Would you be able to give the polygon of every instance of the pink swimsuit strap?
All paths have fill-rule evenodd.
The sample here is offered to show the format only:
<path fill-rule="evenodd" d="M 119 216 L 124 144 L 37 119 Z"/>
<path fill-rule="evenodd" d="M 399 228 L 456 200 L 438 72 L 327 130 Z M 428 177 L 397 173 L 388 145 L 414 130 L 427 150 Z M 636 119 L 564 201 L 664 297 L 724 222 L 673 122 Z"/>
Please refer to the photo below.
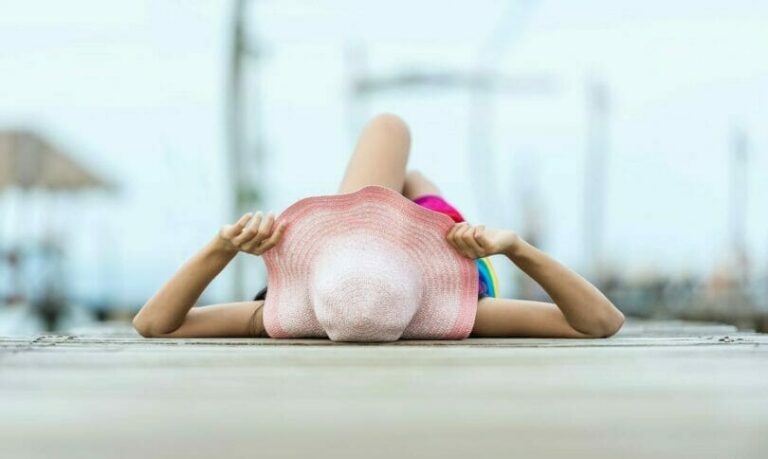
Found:
<path fill-rule="evenodd" d="M 437 212 L 443 213 L 449 216 L 457 223 L 466 221 L 459 211 L 445 200 L 442 196 L 430 194 L 426 194 L 415 198 L 413 200 L 416 204 Z"/>

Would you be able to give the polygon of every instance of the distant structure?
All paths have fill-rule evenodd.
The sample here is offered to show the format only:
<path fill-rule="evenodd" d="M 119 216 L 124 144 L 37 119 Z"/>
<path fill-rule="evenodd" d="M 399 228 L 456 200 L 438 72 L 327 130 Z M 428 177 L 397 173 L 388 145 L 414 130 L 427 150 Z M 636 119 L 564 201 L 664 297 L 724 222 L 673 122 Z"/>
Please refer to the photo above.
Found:
<path fill-rule="evenodd" d="M 536 2 L 509 2 L 484 46 L 480 48 L 474 64 L 470 69 L 436 70 L 409 69 L 388 75 L 370 73 L 366 67 L 366 49 L 361 45 L 347 55 L 352 74 L 349 107 L 355 133 L 367 116 L 365 108 L 366 101 L 371 97 L 391 91 L 405 92 L 428 89 L 450 91 L 467 91 L 470 95 L 469 154 L 473 156 L 469 164 L 476 168 L 471 175 L 477 196 L 498 196 L 495 180 L 496 173 L 491 142 L 496 110 L 495 104 L 500 95 L 521 94 L 553 94 L 555 85 L 552 78 L 539 75 L 504 75 L 495 70 L 505 51 L 524 30 L 525 12 L 532 9 Z M 255 14 L 249 10 L 253 3 L 246 0 L 234 0 L 231 21 L 231 35 L 226 104 L 227 148 L 229 177 L 234 186 L 234 195 L 231 215 L 233 219 L 245 212 L 260 207 L 264 199 L 262 185 L 265 178 L 265 153 L 261 120 L 261 101 L 259 84 L 262 43 L 256 34 Z M 236 296 L 243 297 L 248 293 L 244 288 L 245 267 L 242 260 L 235 260 L 233 289 Z M 486 197 L 478 201 L 479 209 L 487 214 L 495 208 L 495 204 Z"/>
<path fill-rule="evenodd" d="M 86 169 L 60 148 L 32 130 L 12 129 L 10 130 L 0 130 L 0 192 L 5 188 L 15 187 L 21 190 L 42 189 L 54 191 L 75 191 L 88 188 L 112 188 L 106 181 Z"/>
<path fill-rule="evenodd" d="M 232 222 L 246 212 L 261 208 L 263 203 L 263 183 L 266 178 L 264 163 L 265 153 L 261 120 L 260 73 L 261 43 L 255 33 L 254 14 L 248 14 L 250 2 L 246 0 L 236 0 L 233 5 L 233 11 L 231 19 L 231 36 L 226 94 L 226 129 L 229 182 L 233 184 L 233 194 L 230 218 Z M 238 257 L 233 261 L 234 269 L 232 290 L 235 298 L 246 298 L 255 292 L 246 290 L 245 281 L 246 271 L 243 258 Z"/>
<path fill-rule="evenodd" d="M 515 173 L 513 184 L 514 194 L 520 205 L 519 217 L 523 220 L 515 227 L 526 241 L 536 247 L 542 247 L 545 230 L 545 221 L 543 217 L 546 211 L 540 188 L 540 169 L 539 156 L 529 152 L 516 155 L 517 160 L 514 165 Z M 546 293 L 537 282 L 520 270 L 514 270 L 516 278 L 517 294 L 524 299 L 547 300 Z"/>
<path fill-rule="evenodd" d="M 511 76 L 497 73 L 457 70 L 424 71 L 416 70 L 407 70 L 393 75 L 357 74 L 352 77 L 352 97 L 351 112 L 358 117 L 351 125 L 358 126 L 365 115 L 364 105 L 369 97 L 395 91 L 406 92 L 426 89 L 450 91 L 466 91 L 475 96 L 483 99 L 487 96 L 498 97 L 499 94 L 550 94 L 554 92 L 554 84 L 552 79 L 544 76 Z M 493 136 L 492 129 L 495 110 L 492 104 L 481 101 L 473 102 L 469 128 L 470 136 L 468 154 L 472 156 L 469 162 L 479 168 L 471 173 L 476 189 L 476 196 L 484 196 L 480 201 L 481 209 L 487 212 L 497 207 L 488 197 L 498 195 L 494 181 L 495 173 L 492 150 L 487 140 Z M 364 53 L 358 49 L 354 54 L 359 61 Z"/>
<path fill-rule="evenodd" d="M 13 188 L 20 192 L 18 197 L 21 203 L 31 191 L 42 191 L 50 195 L 76 192 L 84 190 L 114 190 L 114 186 L 87 169 L 66 152 L 39 134 L 30 130 L 17 129 L 13 130 L 0 130 L 0 192 Z M 26 239 L 24 244 L 14 240 L 13 245 L 0 244 L 0 262 L 5 262 L 9 270 L 9 291 L 0 291 L 6 298 L 0 298 L 0 304 L 28 306 L 42 319 L 48 331 L 56 330 L 59 319 L 67 303 L 67 281 L 65 261 L 65 247 L 58 238 L 57 229 L 49 219 L 44 222 L 47 232 L 41 239 L 31 240 Z M 34 257 L 41 257 L 44 263 L 39 263 L 35 275 L 41 282 L 43 288 L 28 297 L 24 274 L 25 263 Z M 24 229 L 26 215 L 20 212 L 15 215 L 16 221 L 9 222 L 14 229 Z M 24 209 L 23 203 L 19 208 Z"/>
<path fill-rule="evenodd" d="M 741 128 L 734 128 L 731 135 L 729 186 L 729 227 L 731 252 L 735 265 L 735 276 L 737 281 L 743 284 L 747 283 L 749 279 L 749 257 L 747 247 L 747 219 L 749 180 L 748 181 L 749 141 L 747 132 Z"/>
<path fill-rule="evenodd" d="M 583 235 L 584 258 L 586 265 L 586 271 L 593 281 L 601 282 L 604 275 L 604 251 L 605 205 L 607 190 L 606 186 L 607 178 L 607 165 L 609 158 L 609 129 L 610 99 L 609 88 L 605 82 L 595 79 L 589 79 L 586 86 L 587 124 L 584 172 Z"/>
<path fill-rule="evenodd" d="M 519 94 L 536 95 L 552 95 L 556 88 L 555 79 L 545 75 L 504 75 L 497 69 L 506 51 L 523 32 L 526 12 L 533 8 L 536 2 L 509 2 L 488 38 L 478 51 L 473 65 L 468 69 L 417 69 L 411 68 L 391 74 L 375 74 L 367 69 L 367 54 L 364 46 L 357 46 L 348 53 L 351 82 L 350 112 L 353 118 L 351 125 L 355 133 L 367 116 L 365 105 L 369 98 L 391 92 L 406 93 L 427 90 L 464 92 L 470 95 L 469 107 L 468 144 L 467 153 L 470 157 L 468 163 L 473 169 L 470 175 L 480 211 L 486 216 L 499 207 L 492 197 L 500 196 L 496 181 L 496 168 L 493 141 L 497 108 L 496 104 L 500 97 Z"/>

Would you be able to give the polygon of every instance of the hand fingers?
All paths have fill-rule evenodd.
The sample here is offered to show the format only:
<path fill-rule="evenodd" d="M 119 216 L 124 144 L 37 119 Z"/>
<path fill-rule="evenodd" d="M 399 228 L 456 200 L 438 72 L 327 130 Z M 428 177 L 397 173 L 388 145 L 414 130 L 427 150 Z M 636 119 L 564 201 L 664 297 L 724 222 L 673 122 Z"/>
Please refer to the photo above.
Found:
<path fill-rule="evenodd" d="M 249 222 L 253 215 L 251 212 L 247 212 L 242 216 L 240 218 L 235 224 L 234 226 L 239 228 L 241 229 Z"/>
<path fill-rule="evenodd" d="M 253 215 L 251 212 L 248 212 L 241 216 L 239 220 L 233 224 L 228 224 L 223 227 L 220 234 L 227 239 L 231 239 L 239 235 L 245 225 L 249 222 Z"/>
<path fill-rule="evenodd" d="M 455 247 L 454 238 L 455 233 L 459 226 L 458 224 L 454 224 L 447 233 L 445 237 L 448 242 L 453 246 L 458 249 L 458 247 Z"/>
<path fill-rule="evenodd" d="M 467 252 L 467 247 L 462 237 L 463 233 L 467 230 L 469 223 L 463 222 L 458 225 L 453 235 L 453 242 L 457 249 L 463 252 Z"/>
<path fill-rule="evenodd" d="M 486 226 L 484 225 L 479 225 L 475 227 L 474 237 L 477 242 L 483 249 L 488 250 L 488 243 L 490 242 L 485 232 Z"/>
<path fill-rule="evenodd" d="M 490 235 L 486 230 L 485 226 L 483 226 L 482 230 L 478 232 L 476 239 L 480 245 L 485 251 L 486 254 L 495 254 L 497 249 L 496 248 L 496 243 L 492 240 Z"/>
<path fill-rule="evenodd" d="M 470 227 L 463 235 L 463 239 L 467 246 L 471 251 L 474 257 L 477 258 L 481 257 L 485 252 L 476 239 L 477 227 Z"/>
<path fill-rule="evenodd" d="M 453 244 L 461 254 L 469 258 L 471 255 L 471 251 L 464 240 L 463 236 L 466 231 L 470 229 L 470 225 L 465 222 L 461 222 L 458 226 L 454 232 L 452 238 Z"/>
<path fill-rule="evenodd" d="M 276 225 L 274 231 L 270 237 L 263 241 L 259 246 L 256 251 L 258 255 L 262 254 L 276 245 L 279 241 L 285 231 L 287 224 L 284 220 Z"/>
<path fill-rule="evenodd" d="M 454 224 L 446 234 L 446 239 L 450 242 L 452 243 L 453 236 L 459 225 L 458 224 Z"/>
<path fill-rule="evenodd" d="M 460 224 L 456 223 L 450 229 L 446 235 L 446 240 L 453 246 L 457 249 L 459 249 L 455 242 L 455 235 L 457 231 L 461 226 Z"/>
<path fill-rule="evenodd" d="M 252 239 L 256 234 L 258 230 L 260 224 L 262 220 L 262 212 L 258 210 L 243 229 L 241 233 L 234 238 L 233 238 L 232 242 L 235 246 L 239 247 L 243 245 Z"/>
<path fill-rule="evenodd" d="M 275 218 L 272 213 L 268 213 L 265 219 L 261 223 L 255 240 L 258 240 L 259 243 L 264 240 L 270 237 L 274 228 Z"/>
<path fill-rule="evenodd" d="M 256 231 L 255 235 L 250 239 L 242 244 L 242 250 L 250 252 L 258 248 L 260 244 L 271 236 L 273 230 L 275 218 L 273 214 L 269 213 L 263 218 Z"/>

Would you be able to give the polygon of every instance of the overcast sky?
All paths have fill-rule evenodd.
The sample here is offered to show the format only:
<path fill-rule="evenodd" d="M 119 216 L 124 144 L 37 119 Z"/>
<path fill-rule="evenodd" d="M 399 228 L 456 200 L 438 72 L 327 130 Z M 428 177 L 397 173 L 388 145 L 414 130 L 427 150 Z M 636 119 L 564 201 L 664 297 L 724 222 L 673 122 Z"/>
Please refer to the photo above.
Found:
<path fill-rule="evenodd" d="M 256 1 L 249 19 L 263 42 L 262 85 L 265 143 L 268 155 L 267 210 L 279 211 L 304 195 L 334 193 L 353 143 L 353 127 L 360 124 L 349 98 L 350 49 L 365 49 L 367 69 L 380 74 L 408 68 L 471 69 L 485 49 L 486 65 L 500 72 L 553 82 L 551 91 L 540 94 L 520 92 L 501 94 L 491 100 L 493 127 L 480 142 L 469 137 L 470 98 L 462 91 L 429 91 L 380 95 L 361 105 L 367 115 L 383 110 L 401 113 L 414 132 L 413 165 L 432 176 L 470 220 L 522 229 L 524 201 L 536 202 L 542 222 L 542 247 L 576 268 L 583 265 L 583 185 L 588 78 L 604 81 L 610 90 L 609 151 L 605 236 L 606 258 L 631 276 L 647 271 L 709 273 L 726 259 L 728 243 L 728 161 L 730 137 L 734 127 L 748 132 L 750 149 L 748 239 L 755 263 L 763 270 L 768 263 L 768 216 L 764 209 L 768 185 L 768 3 L 749 1 L 580 1 L 505 2 L 501 1 L 422 2 L 296 1 Z M 83 296 L 110 295 L 132 305 L 150 294 L 227 220 L 230 191 L 225 172 L 224 97 L 231 3 L 210 1 L 31 1 L 0 1 L 0 127 L 34 127 L 120 187 L 117 195 L 61 203 L 55 211 L 69 242 L 73 291 Z M 18 195 L 6 194 L 0 201 L 3 241 L 29 240 L 45 226 L 37 199 L 29 198 L 22 214 Z M 491 158 L 499 197 L 478 197 L 470 172 L 481 158 Z M 227 301 L 225 277 L 211 288 L 210 299 Z"/>

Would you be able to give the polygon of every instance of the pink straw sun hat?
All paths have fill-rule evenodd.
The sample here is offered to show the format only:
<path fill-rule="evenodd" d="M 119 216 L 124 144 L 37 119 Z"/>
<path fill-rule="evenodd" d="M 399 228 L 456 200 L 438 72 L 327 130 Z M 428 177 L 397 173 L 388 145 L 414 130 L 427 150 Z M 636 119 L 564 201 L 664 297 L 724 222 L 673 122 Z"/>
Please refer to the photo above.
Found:
<path fill-rule="evenodd" d="M 475 261 L 462 256 L 446 241 L 445 236 L 454 223 L 449 216 L 421 207 L 390 188 L 372 185 L 351 193 L 303 198 L 287 208 L 276 220 L 288 223 L 279 243 L 263 255 L 267 268 L 269 289 L 263 313 L 265 331 L 272 338 L 329 338 L 335 341 L 394 341 L 400 339 L 462 339 L 468 337 L 474 324 L 477 305 L 478 274 Z"/>

